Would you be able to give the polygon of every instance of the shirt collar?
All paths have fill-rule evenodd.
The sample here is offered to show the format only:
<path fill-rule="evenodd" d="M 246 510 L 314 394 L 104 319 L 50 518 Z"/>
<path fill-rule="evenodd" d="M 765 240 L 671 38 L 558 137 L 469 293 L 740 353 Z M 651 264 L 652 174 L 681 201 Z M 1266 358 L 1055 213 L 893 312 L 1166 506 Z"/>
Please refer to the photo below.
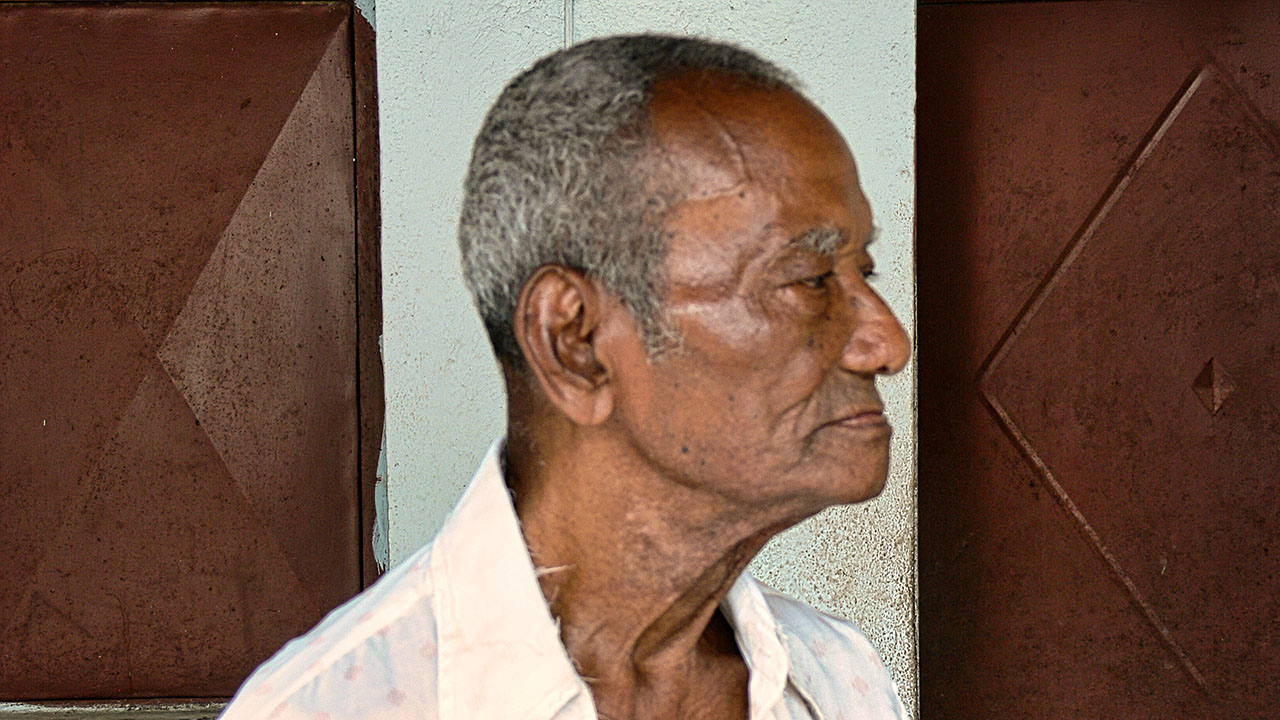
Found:
<path fill-rule="evenodd" d="M 438 661 L 441 717 L 449 720 L 493 718 L 548 719 L 579 695 L 583 718 L 596 718 L 589 691 L 574 669 L 540 589 L 501 468 L 504 440 L 495 441 L 434 543 L 431 562 L 440 612 Z M 734 629 L 740 651 L 749 669 L 749 718 L 764 720 L 781 700 L 788 680 L 789 658 L 774 617 L 758 583 L 745 571 L 733 584 L 720 606 Z"/>
<path fill-rule="evenodd" d="M 558 629 L 544 601 L 502 473 L 500 460 L 504 442 L 495 442 L 435 541 L 431 562 L 441 617 L 438 658 L 441 717 L 449 720 L 467 718 L 549 718 L 586 688 L 574 670 L 560 640 Z"/>
<path fill-rule="evenodd" d="M 771 710 L 780 703 L 787 684 L 790 663 L 787 651 L 780 638 L 778 626 L 758 583 L 748 572 L 744 571 L 730 588 L 721 605 L 726 617 L 734 629 L 740 651 L 750 671 L 748 690 L 750 720 L 761 720 L 771 717 Z"/>

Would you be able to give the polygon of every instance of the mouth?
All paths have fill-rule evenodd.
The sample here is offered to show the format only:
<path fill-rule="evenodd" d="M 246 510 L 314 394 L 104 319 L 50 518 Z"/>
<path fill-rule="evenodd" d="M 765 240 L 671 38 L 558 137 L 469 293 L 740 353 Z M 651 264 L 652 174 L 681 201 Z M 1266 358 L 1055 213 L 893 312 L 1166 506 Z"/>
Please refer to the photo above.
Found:
<path fill-rule="evenodd" d="M 825 424 L 824 427 L 834 427 L 855 430 L 887 430 L 892 429 L 881 407 L 876 407 L 858 411 L 836 419 Z"/>

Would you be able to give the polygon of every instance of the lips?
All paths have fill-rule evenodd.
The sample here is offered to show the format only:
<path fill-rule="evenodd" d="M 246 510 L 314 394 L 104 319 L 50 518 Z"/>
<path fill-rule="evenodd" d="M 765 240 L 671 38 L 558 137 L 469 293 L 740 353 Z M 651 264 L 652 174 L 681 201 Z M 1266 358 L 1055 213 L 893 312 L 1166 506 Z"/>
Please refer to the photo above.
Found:
<path fill-rule="evenodd" d="M 883 425 L 888 425 L 888 421 L 884 415 L 882 410 L 866 410 L 850 416 L 837 420 L 836 424 L 854 427 L 869 427 Z"/>
<path fill-rule="evenodd" d="M 856 411 L 826 423 L 821 427 L 838 427 L 850 429 L 872 429 L 889 428 L 889 424 L 880 407 L 874 407 Z"/>

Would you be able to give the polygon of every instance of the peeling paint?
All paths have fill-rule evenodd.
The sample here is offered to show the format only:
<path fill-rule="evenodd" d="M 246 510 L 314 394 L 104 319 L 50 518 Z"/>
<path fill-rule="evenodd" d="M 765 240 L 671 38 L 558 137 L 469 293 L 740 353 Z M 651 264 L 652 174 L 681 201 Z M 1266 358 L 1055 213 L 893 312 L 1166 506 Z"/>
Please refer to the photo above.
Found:
<path fill-rule="evenodd" d="M 376 0 L 354 0 L 354 4 L 357 11 L 368 21 L 369 25 L 376 30 L 375 14 L 376 4 Z"/>
<path fill-rule="evenodd" d="M 389 565 L 389 535 L 387 505 L 388 500 L 387 487 L 387 443 L 386 432 L 384 427 L 377 466 L 374 492 L 375 514 L 371 537 L 371 541 L 374 559 L 379 572 L 385 572 Z"/>
<path fill-rule="evenodd" d="M 374 494 L 375 515 L 370 539 L 375 563 L 379 573 L 386 572 L 390 564 L 387 479 L 388 479 L 387 448 L 387 431 L 384 423 L 376 471 Z M 385 355 L 382 335 L 378 337 L 379 353 L 385 365 Z"/>

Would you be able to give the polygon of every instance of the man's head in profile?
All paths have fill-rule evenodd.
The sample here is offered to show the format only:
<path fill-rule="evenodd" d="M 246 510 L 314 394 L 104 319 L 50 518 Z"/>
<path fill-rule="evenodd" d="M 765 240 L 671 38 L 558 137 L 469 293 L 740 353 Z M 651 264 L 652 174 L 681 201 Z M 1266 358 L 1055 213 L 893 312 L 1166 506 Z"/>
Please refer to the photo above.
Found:
<path fill-rule="evenodd" d="M 528 457 L 603 470 L 626 469 L 627 485 L 616 489 L 634 498 L 659 486 L 668 500 L 714 502 L 788 525 L 831 504 L 875 496 L 885 479 L 889 433 L 873 383 L 875 374 L 894 372 L 905 363 L 909 347 L 897 320 L 869 287 L 872 218 L 850 153 L 832 123 L 793 89 L 785 73 L 744 52 L 723 46 L 653 38 L 626 38 L 586 44 L 544 60 L 511 84 L 493 107 L 477 139 L 466 187 L 460 234 L 466 276 L 504 369 L 512 402 L 508 454 L 517 478 L 537 471 L 519 466 Z"/>
<path fill-rule="evenodd" d="M 905 713 L 875 652 L 856 628 L 761 586 L 744 569 L 771 536 L 831 505 L 871 499 L 886 482 L 890 433 L 874 378 L 903 368 L 910 343 L 892 312 L 870 286 L 873 219 L 849 149 L 831 122 L 799 93 L 788 74 L 743 49 L 695 39 L 634 35 L 586 42 L 543 59 L 510 83 L 492 107 L 476 140 L 465 188 L 459 236 L 466 278 L 500 361 L 508 388 L 509 425 L 437 539 L 311 633 L 339 626 L 348 652 L 380 667 L 357 692 L 374 706 L 396 698 L 416 717 L 661 718 L 903 717 Z M 314 698 L 341 693 L 337 679 L 332 690 L 312 690 L 306 710 L 340 715 Z M 319 689 L 348 659 L 307 679 Z M 355 617 L 379 616 L 365 628 Z"/>

